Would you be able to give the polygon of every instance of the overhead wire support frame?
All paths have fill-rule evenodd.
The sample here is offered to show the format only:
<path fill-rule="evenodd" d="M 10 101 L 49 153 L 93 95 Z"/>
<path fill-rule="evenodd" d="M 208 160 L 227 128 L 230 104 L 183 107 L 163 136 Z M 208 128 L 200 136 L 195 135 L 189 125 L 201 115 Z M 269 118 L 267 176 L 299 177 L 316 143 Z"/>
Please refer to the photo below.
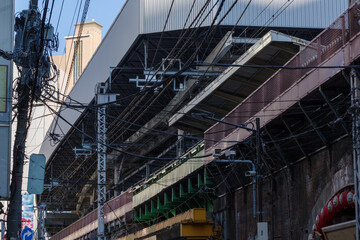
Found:
<path fill-rule="evenodd" d="M 104 207 L 106 200 L 106 154 L 107 150 L 106 139 L 106 133 L 107 129 L 106 124 L 106 112 L 107 104 L 116 100 L 117 94 L 108 94 L 106 93 L 108 89 L 106 83 L 100 83 L 97 85 L 96 96 L 96 103 L 99 105 L 97 111 L 97 150 L 98 162 L 97 173 L 98 177 L 97 182 L 98 206 L 98 231 L 97 229 L 98 236 L 98 240 L 106 240 L 105 230 L 104 223 L 105 218 Z"/>
<path fill-rule="evenodd" d="M 192 116 L 197 117 L 203 119 L 208 119 L 213 120 L 217 122 L 244 129 L 251 132 L 256 135 L 256 165 L 251 160 L 236 160 L 232 159 L 226 160 L 217 159 L 214 161 L 225 163 L 223 162 L 230 163 L 243 163 L 250 164 L 252 168 L 251 171 L 246 172 L 244 176 L 253 177 L 253 214 L 254 218 L 258 217 L 258 222 L 262 222 L 262 198 L 261 179 L 261 175 L 257 173 L 261 170 L 256 166 L 257 165 L 260 165 L 260 160 L 261 156 L 260 145 L 261 144 L 260 139 L 260 119 L 258 118 L 255 119 L 256 124 L 255 129 L 249 128 L 244 124 L 237 124 L 225 121 L 211 116 L 207 113 L 192 113 Z M 258 212 L 256 206 L 256 205 L 258 205 Z M 258 199 L 258 204 L 255 203 Z M 259 178 L 259 181 L 256 179 Z M 255 193 L 258 191 L 258 194 Z"/>

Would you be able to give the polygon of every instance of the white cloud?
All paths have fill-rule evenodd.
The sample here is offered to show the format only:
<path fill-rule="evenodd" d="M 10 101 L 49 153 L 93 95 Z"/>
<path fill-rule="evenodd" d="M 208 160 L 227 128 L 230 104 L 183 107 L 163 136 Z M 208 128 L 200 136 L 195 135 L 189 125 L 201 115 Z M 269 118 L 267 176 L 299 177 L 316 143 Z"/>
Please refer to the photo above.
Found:
<path fill-rule="evenodd" d="M 30 221 L 33 217 L 33 213 L 31 212 L 32 213 L 28 212 L 23 212 L 22 215 L 22 217 L 26 219 L 30 219 Z"/>
<path fill-rule="evenodd" d="M 23 195 L 22 198 L 23 203 L 22 210 L 22 217 L 28 219 L 32 219 L 33 217 L 33 202 L 34 196 L 32 195 Z"/>

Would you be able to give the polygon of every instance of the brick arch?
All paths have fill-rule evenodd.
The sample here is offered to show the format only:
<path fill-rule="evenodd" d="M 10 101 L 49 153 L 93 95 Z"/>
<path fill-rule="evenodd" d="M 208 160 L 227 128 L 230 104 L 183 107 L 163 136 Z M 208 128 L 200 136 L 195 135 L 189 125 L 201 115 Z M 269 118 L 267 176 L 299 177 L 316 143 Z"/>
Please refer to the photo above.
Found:
<path fill-rule="evenodd" d="M 318 196 L 316 200 L 308 221 L 307 228 L 311 234 L 312 230 L 312 227 L 315 222 L 316 217 L 320 212 L 323 207 L 338 193 L 343 189 L 352 185 L 353 185 L 353 170 L 352 166 L 350 166 L 346 165 L 345 167 L 338 170 L 328 182 L 322 190 Z"/>

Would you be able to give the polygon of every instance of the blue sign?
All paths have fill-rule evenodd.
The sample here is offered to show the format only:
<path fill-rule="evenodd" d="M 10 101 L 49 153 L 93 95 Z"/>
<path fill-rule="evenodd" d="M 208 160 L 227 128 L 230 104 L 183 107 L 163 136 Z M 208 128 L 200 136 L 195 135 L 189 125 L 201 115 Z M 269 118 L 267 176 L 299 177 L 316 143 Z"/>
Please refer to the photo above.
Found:
<path fill-rule="evenodd" d="M 30 228 L 26 227 L 22 230 L 21 235 L 21 239 L 24 240 L 32 240 L 33 236 L 33 232 Z"/>

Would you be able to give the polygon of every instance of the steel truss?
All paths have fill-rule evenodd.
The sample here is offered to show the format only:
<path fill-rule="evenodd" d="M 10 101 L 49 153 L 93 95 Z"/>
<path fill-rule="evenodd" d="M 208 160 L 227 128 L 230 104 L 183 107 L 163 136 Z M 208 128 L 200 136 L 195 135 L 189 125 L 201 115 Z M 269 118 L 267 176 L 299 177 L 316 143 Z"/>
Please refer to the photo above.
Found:
<path fill-rule="evenodd" d="M 116 94 L 107 94 L 107 85 L 104 83 L 99 83 L 97 87 L 96 101 L 98 105 L 97 112 L 97 150 L 98 162 L 97 173 L 98 177 L 97 182 L 98 204 L 98 227 L 97 231 L 98 235 L 98 240 L 106 240 L 105 229 L 105 221 L 104 205 L 106 201 L 106 156 L 107 152 L 106 133 L 107 129 L 106 124 L 106 109 L 108 104 L 116 100 Z"/>

